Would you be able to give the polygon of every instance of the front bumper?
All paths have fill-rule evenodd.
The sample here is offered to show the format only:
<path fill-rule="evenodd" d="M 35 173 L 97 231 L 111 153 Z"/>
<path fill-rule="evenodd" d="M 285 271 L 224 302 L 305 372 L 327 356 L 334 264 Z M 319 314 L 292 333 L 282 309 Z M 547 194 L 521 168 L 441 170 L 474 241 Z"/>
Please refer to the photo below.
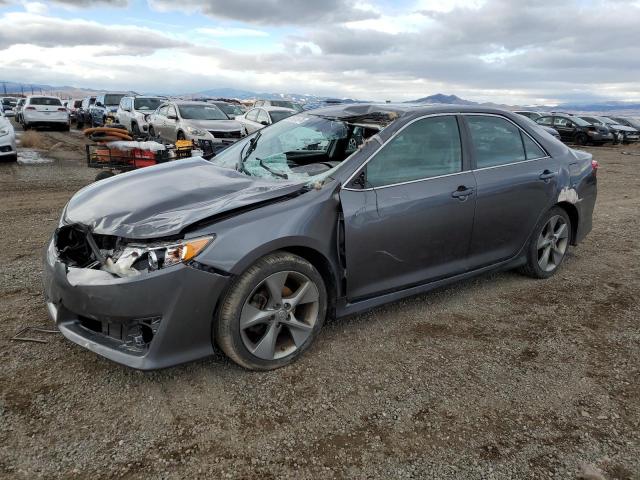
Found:
<path fill-rule="evenodd" d="M 97 270 L 67 268 L 57 257 L 52 240 L 46 252 L 44 270 L 44 288 L 49 315 L 65 337 L 75 343 L 115 362 L 141 370 L 150 370 L 173 366 L 213 354 L 212 323 L 217 302 L 228 282 L 228 277 L 184 265 L 179 265 L 155 272 L 127 278 L 116 278 Z"/>

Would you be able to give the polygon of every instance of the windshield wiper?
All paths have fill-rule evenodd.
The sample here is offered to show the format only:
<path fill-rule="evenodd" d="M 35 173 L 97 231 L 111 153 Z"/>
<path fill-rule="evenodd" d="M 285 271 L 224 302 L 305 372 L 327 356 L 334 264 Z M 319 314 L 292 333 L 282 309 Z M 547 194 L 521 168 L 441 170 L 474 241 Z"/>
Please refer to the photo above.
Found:
<path fill-rule="evenodd" d="M 236 169 L 241 172 L 249 174 L 249 173 L 244 166 L 244 163 L 251 153 L 255 150 L 257 142 L 263 133 L 258 132 L 254 138 L 249 141 L 249 143 L 245 144 L 242 148 L 240 152 L 238 164 Z M 245 149 L 247 149 L 246 154 L 243 154 Z"/>
<path fill-rule="evenodd" d="M 280 178 L 287 179 L 288 179 L 288 175 L 283 173 L 278 172 L 267 166 L 263 159 L 259 158 L 255 159 L 258 160 L 260 166 L 266 170 L 273 175 Z"/>

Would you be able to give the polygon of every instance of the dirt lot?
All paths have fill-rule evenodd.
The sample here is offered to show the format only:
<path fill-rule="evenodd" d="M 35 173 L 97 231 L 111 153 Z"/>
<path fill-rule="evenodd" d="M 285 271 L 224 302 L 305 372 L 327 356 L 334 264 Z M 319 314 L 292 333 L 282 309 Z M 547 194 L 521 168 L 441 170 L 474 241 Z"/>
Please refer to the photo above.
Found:
<path fill-rule="evenodd" d="M 143 373 L 117 366 L 53 334 L 46 344 L 9 341 L 22 326 L 50 326 L 41 296 L 41 253 L 67 199 L 96 175 L 82 164 L 82 136 L 72 133 L 44 133 L 44 152 L 24 156 L 28 164 L 0 164 L 0 478 L 129 478 L 241 478 L 250 479 L 293 478 L 576 479 L 583 468 L 594 467 L 608 479 L 640 479 L 640 156 L 621 155 L 622 150 L 640 152 L 640 147 L 589 148 L 600 162 L 600 190 L 592 234 L 569 257 L 560 273 L 548 281 L 535 281 L 510 272 L 490 275 L 381 308 L 367 314 L 329 323 L 310 352 L 293 366 L 270 373 L 251 373 L 229 363 L 221 356 L 164 371 Z"/>

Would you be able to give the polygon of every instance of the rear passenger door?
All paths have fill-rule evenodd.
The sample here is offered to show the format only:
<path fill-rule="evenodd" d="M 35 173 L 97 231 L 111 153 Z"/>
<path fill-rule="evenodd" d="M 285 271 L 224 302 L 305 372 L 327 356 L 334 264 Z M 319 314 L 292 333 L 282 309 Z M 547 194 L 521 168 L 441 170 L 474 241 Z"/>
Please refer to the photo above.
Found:
<path fill-rule="evenodd" d="M 475 269 L 509 259 L 518 254 L 525 244 L 542 214 L 555 203 L 559 170 L 559 162 L 549 156 L 540 145 L 514 123 L 506 118 L 498 115 L 466 114 L 465 119 L 472 148 L 475 178 L 477 186 L 477 201 L 469 257 L 471 269 Z"/>

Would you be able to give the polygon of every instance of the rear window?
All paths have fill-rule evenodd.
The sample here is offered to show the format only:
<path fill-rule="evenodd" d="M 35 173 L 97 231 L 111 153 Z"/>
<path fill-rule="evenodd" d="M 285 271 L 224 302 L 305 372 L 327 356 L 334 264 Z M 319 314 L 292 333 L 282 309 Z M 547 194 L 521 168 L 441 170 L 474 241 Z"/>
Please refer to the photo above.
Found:
<path fill-rule="evenodd" d="M 60 100 L 56 98 L 42 97 L 32 97 L 30 100 L 30 104 L 33 105 L 56 106 L 60 106 L 62 105 Z"/>
<path fill-rule="evenodd" d="M 73 106 L 73 108 L 80 108 L 82 104 L 82 100 L 75 100 Z"/>

